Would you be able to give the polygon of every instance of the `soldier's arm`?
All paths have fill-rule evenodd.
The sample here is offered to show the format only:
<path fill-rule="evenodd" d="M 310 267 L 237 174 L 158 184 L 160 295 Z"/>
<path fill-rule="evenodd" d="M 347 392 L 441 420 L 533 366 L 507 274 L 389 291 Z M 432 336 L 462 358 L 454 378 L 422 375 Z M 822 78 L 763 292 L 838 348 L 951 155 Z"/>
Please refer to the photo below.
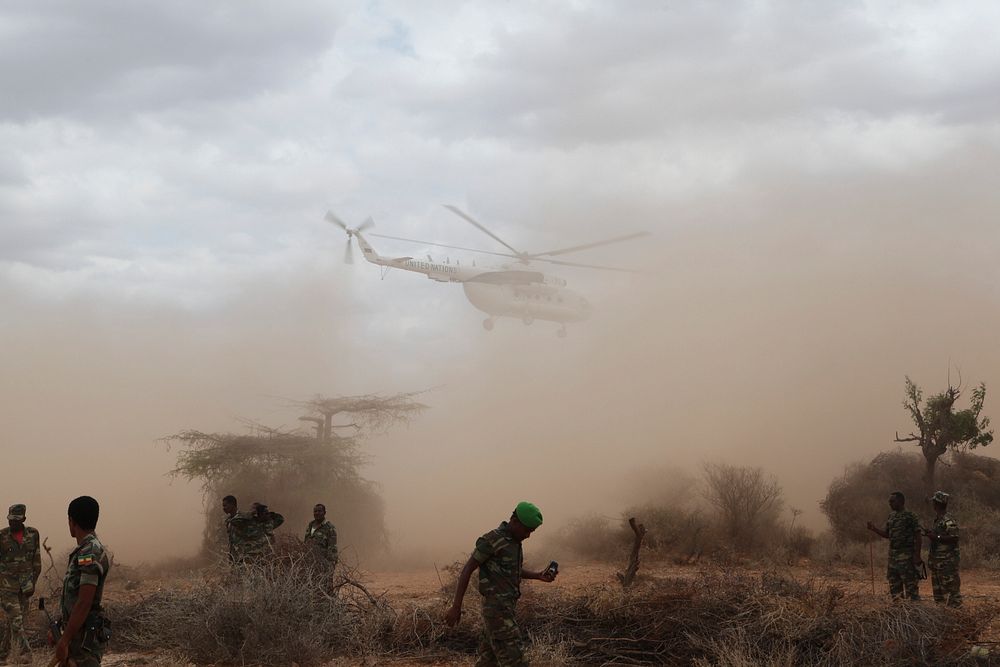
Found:
<path fill-rule="evenodd" d="M 55 650 L 55 656 L 62 664 L 69 656 L 70 643 L 76 636 L 82 628 L 89 613 L 94 598 L 96 594 L 97 586 L 93 584 L 84 584 L 80 586 L 78 598 L 71 612 Z"/>
<path fill-rule="evenodd" d="M 885 531 L 879 529 L 873 522 L 869 521 L 867 524 L 867 529 L 873 532 L 879 536 L 884 539 L 889 539 L 889 534 Z"/>
<path fill-rule="evenodd" d="M 546 582 L 550 582 L 554 580 L 556 576 L 546 571 L 530 571 L 522 568 L 521 573 L 521 578 L 528 580 L 538 580 Z"/>
<path fill-rule="evenodd" d="M 456 625 L 460 619 L 461 615 L 462 602 L 472 575 L 480 566 L 480 562 L 473 555 L 465 564 L 458 578 L 454 600 L 452 606 L 446 615 L 446 623 L 450 626 Z"/>
<path fill-rule="evenodd" d="M 946 532 L 937 534 L 935 534 L 931 537 L 932 541 L 944 544 L 957 544 L 959 540 L 958 526 L 955 522 L 946 523 Z"/>
<path fill-rule="evenodd" d="M 337 560 L 339 556 L 336 530 L 331 523 L 331 528 L 328 543 L 328 550 L 331 560 Z"/>
<path fill-rule="evenodd" d="M 919 524 L 916 524 L 916 528 L 914 531 L 914 554 L 913 558 L 914 562 L 921 562 L 922 535 L 921 533 Z"/>
<path fill-rule="evenodd" d="M 284 518 L 281 514 L 274 512 L 270 512 L 270 517 L 272 524 L 273 528 L 277 528 L 284 523 Z"/>

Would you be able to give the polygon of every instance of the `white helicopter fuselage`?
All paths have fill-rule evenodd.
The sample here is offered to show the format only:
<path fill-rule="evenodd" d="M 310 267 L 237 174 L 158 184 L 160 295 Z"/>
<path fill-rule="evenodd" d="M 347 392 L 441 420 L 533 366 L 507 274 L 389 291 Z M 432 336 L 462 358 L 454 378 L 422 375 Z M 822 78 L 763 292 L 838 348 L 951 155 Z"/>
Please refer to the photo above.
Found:
<path fill-rule="evenodd" d="M 591 316 L 591 306 L 581 295 L 567 288 L 564 280 L 532 269 L 529 264 L 489 268 L 421 260 L 413 257 L 390 258 L 378 254 L 360 232 L 353 232 L 366 260 L 373 264 L 423 274 L 434 281 L 461 283 L 467 298 L 473 306 L 492 317 L 504 317 L 521 318 L 526 324 L 536 320 L 550 321 L 562 324 L 584 321 Z M 492 322 L 486 328 L 492 328 Z"/>

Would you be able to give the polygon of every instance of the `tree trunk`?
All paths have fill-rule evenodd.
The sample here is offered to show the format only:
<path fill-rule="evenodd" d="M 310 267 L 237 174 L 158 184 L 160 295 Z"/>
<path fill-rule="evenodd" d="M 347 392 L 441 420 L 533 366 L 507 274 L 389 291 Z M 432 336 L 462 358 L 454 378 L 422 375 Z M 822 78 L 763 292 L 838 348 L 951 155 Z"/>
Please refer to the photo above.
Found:
<path fill-rule="evenodd" d="M 925 468 L 923 480 L 927 497 L 929 497 L 934 491 L 935 466 L 939 455 L 925 452 Z"/>

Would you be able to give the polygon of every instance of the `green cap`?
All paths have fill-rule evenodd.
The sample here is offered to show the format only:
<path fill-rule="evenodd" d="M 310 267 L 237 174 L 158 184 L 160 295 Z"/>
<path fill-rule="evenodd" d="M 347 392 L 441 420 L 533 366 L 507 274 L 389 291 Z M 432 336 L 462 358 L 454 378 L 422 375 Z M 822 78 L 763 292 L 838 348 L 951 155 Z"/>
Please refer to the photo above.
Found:
<path fill-rule="evenodd" d="M 543 518 L 539 508 L 530 502 L 522 501 L 515 507 L 515 515 L 522 525 L 530 529 L 535 529 L 543 523 Z"/>

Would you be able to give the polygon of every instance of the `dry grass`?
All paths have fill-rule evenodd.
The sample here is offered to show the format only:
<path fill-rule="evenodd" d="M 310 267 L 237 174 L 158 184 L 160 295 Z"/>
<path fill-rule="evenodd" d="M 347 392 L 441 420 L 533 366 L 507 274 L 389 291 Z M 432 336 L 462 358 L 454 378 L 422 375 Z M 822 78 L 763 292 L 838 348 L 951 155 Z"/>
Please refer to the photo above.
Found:
<path fill-rule="evenodd" d="M 987 603 L 958 611 L 929 604 L 893 603 L 851 596 L 838 587 L 799 581 L 775 574 L 756 575 L 711 571 L 689 579 L 646 580 L 627 592 L 612 584 L 569 594 L 539 587 L 529 590 L 519 605 L 519 621 L 531 639 L 530 656 L 539 664 L 811 665 L 970 665 L 969 646 L 1000 613 L 1000 607 Z M 365 657 L 453 660 L 473 655 L 480 631 L 477 593 L 469 592 L 461 625 L 451 630 L 442 621 L 446 599 L 430 598 L 425 602 L 392 604 L 360 587 L 350 573 L 340 574 L 331 585 L 300 553 L 229 579 L 206 579 L 193 588 L 167 590 L 112 609 L 118 633 L 113 650 L 159 650 L 196 663 L 287 664 L 314 665 L 335 657 L 359 660 Z"/>

